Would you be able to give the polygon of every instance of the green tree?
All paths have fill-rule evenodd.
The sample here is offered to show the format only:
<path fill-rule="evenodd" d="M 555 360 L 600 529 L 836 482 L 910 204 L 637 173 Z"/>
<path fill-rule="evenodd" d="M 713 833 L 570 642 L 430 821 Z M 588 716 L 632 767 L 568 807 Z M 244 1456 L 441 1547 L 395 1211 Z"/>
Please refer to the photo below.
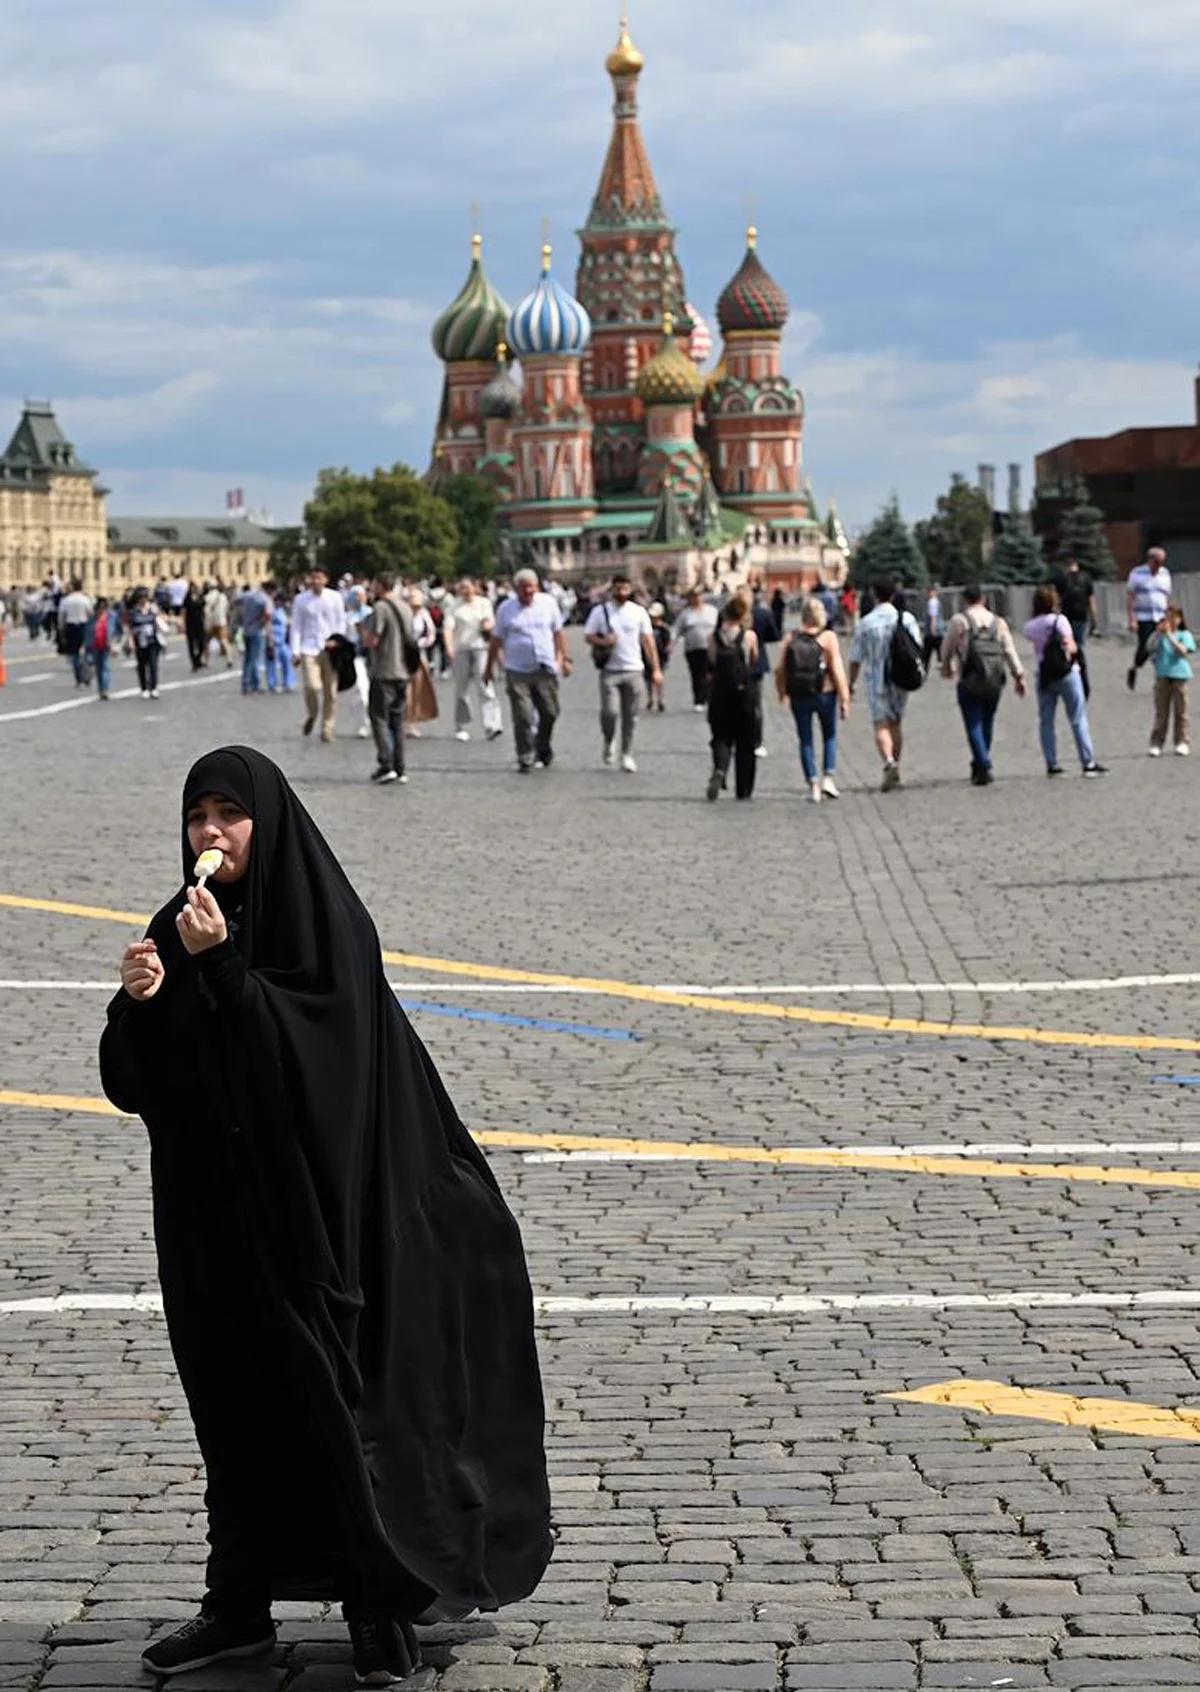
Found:
<path fill-rule="evenodd" d="M 972 485 L 960 474 L 954 474 L 948 492 L 938 498 L 934 516 L 915 525 L 915 538 L 926 561 L 930 575 L 938 582 L 962 584 L 980 580 L 984 569 L 984 539 L 991 529 L 993 518 L 990 502 L 982 490 Z"/>
<path fill-rule="evenodd" d="M 1041 582 L 1044 578 L 1045 568 L 1041 540 L 1033 531 L 1029 521 L 1023 516 L 1016 519 L 1008 519 L 995 542 L 992 559 L 987 568 L 987 579 L 998 584 L 1024 584 Z"/>
<path fill-rule="evenodd" d="M 889 576 L 904 586 L 920 588 L 928 585 L 929 575 L 924 558 L 900 511 L 897 497 L 893 497 L 881 511 L 871 526 L 858 540 L 851 562 L 851 580 L 853 585 L 860 588 L 883 576 Z"/>
<path fill-rule="evenodd" d="M 343 469 L 322 469 L 314 494 L 305 509 L 305 523 L 323 567 L 335 578 L 346 572 L 371 576 L 384 569 L 406 576 L 452 573 L 460 544 L 457 523 L 451 507 L 408 467 L 398 463 L 390 469 L 376 469 L 368 477 Z"/>
<path fill-rule="evenodd" d="M 1078 476 L 1069 495 L 1071 501 L 1060 522 L 1056 558 L 1061 561 L 1074 556 L 1082 569 L 1095 580 L 1110 580 L 1115 574 L 1115 562 L 1104 531 L 1104 511 L 1093 502 L 1086 480 Z"/>
<path fill-rule="evenodd" d="M 500 502 L 497 493 L 487 482 L 473 475 L 461 474 L 445 478 L 438 486 L 438 495 L 449 505 L 456 519 L 459 539 L 456 573 L 489 578 L 496 573 L 500 552 L 500 537 L 497 515 Z"/>
<path fill-rule="evenodd" d="M 270 547 L 269 558 L 270 574 L 276 582 L 287 583 L 304 574 L 311 566 L 308 543 L 304 530 L 299 527 L 288 527 L 278 532 Z"/>

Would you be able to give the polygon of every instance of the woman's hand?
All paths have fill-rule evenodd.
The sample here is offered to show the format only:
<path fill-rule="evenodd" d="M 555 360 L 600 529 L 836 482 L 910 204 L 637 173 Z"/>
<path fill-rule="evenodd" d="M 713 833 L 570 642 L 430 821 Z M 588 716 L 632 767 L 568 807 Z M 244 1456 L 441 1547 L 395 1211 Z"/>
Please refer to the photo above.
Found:
<path fill-rule="evenodd" d="M 165 970 L 154 941 L 144 941 L 127 946 L 121 961 L 120 972 L 121 984 L 127 994 L 137 1002 L 144 1002 L 152 998 L 160 988 L 165 978 Z"/>
<path fill-rule="evenodd" d="M 223 943 L 228 934 L 225 918 L 213 895 L 207 889 L 194 887 L 187 888 L 187 903 L 176 918 L 176 924 L 182 943 L 189 954 L 195 956 Z"/>

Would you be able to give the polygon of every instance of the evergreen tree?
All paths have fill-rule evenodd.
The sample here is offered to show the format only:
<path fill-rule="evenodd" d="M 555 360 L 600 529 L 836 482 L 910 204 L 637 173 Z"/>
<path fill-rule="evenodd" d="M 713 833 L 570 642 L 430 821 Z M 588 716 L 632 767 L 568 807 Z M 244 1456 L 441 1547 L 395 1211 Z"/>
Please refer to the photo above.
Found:
<path fill-rule="evenodd" d="M 371 576 L 385 570 L 404 576 L 450 575 L 455 568 L 459 550 L 459 529 L 452 508 L 408 467 L 398 463 L 390 469 L 376 469 L 369 477 L 344 469 L 323 469 L 319 474 L 316 489 L 304 512 L 308 533 L 316 542 L 320 562 L 334 579 L 346 572 Z"/>
<path fill-rule="evenodd" d="M 449 505 L 455 516 L 459 537 L 456 573 L 485 578 L 496 574 L 500 551 L 500 542 L 497 516 L 500 500 L 495 490 L 479 477 L 467 473 L 444 478 L 438 485 L 438 495 Z"/>
<path fill-rule="evenodd" d="M 897 498 L 893 496 L 881 511 L 871 526 L 858 540 L 851 562 L 851 582 L 859 589 L 884 576 L 890 577 L 905 587 L 922 588 L 928 585 L 929 573 L 923 556 L 901 514 Z"/>
<path fill-rule="evenodd" d="M 1035 535 L 1028 520 L 1023 516 L 1016 519 L 1009 518 L 995 541 L 992 559 L 987 569 L 987 579 L 998 584 L 1025 584 L 1042 582 L 1046 573 L 1040 537 Z"/>
<path fill-rule="evenodd" d="M 1061 562 L 1072 556 L 1077 559 L 1082 570 L 1096 580 L 1111 580 L 1115 573 L 1115 562 L 1104 531 L 1104 511 L 1093 502 L 1085 478 L 1077 477 L 1070 495 L 1071 503 L 1061 519 L 1056 557 Z"/>
<path fill-rule="evenodd" d="M 915 537 L 934 581 L 961 584 L 980 580 L 984 569 L 984 539 L 992 527 L 992 510 L 987 496 L 960 474 L 954 474 L 947 493 L 939 497 L 934 515 L 915 526 Z"/>

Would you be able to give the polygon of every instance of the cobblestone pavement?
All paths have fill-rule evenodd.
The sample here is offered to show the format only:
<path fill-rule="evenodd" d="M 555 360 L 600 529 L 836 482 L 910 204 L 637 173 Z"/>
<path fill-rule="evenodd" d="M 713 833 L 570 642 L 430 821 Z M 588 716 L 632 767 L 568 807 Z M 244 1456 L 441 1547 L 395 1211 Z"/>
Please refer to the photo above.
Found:
<path fill-rule="evenodd" d="M 883 798 L 861 710 L 846 731 L 840 803 L 805 804 L 789 724 L 772 709 L 755 803 L 705 805 L 705 729 L 672 671 L 667 715 L 642 722 L 636 777 L 601 769 L 590 667 L 569 684 L 555 769 L 518 780 L 508 743 L 456 745 L 444 721 L 411 744 L 408 788 L 370 788 L 371 755 L 345 714 L 332 747 L 301 741 L 296 700 L 241 698 L 234 680 L 80 708 L 53 661 L 15 664 L 0 699 L 0 894 L 148 912 L 175 884 L 178 783 L 191 756 L 221 741 L 249 738 L 283 763 L 365 894 L 387 947 L 419 956 L 627 983 L 761 988 L 742 998 L 816 1013 L 812 1021 L 611 992 L 505 991 L 409 964 L 390 968 L 464 1115 L 478 1131 L 681 1144 L 684 1157 L 549 1160 L 553 1142 L 491 1152 L 526 1233 L 541 1315 L 559 1551 L 536 1597 L 493 1620 L 433 1631 L 427 1642 L 438 1692 L 799 1692 L 821 1688 L 1200 1687 L 1200 1443 L 1139 1430 L 1128 1402 L 1171 1408 L 1197 1400 L 1196 1178 L 1200 1161 L 1196 988 L 1181 982 L 1007 994 L 995 984 L 1171 976 L 1197 967 L 1189 937 L 1200 801 L 1191 764 L 1145 758 L 1149 698 L 1124 692 L 1122 652 L 1097 651 L 1096 740 L 1109 777 L 1045 781 L 1030 702 L 1002 706 L 994 788 L 974 790 L 949 688 L 914 701 L 903 791 Z M 137 1687 L 141 1641 L 196 1606 L 203 1560 L 202 1478 L 160 1317 L 151 1309 L 24 1310 L 0 1319 L 0 1688 Z M 154 1293 L 144 1134 L 137 1122 L 11 1099 L 0 1105 L 0 1299 Z M 0 1090 L 94 1098 L 101 991 L 0 987 Z M 0 905 L 0 973 L 8 982 L 106 980 L 128 931 L 122 924 Z M 321 1610 L 284 1605 L 278 1664 L 178 1677 L 172 1687 L 321 1691 L 353 1684 L 343 1626 Z M 1117 1427 L 1105 1431 L 888 1396 L 962 1378 L 1114 1401 Z M 919 1146 L 908 1168 L 773 1165 L 749 1153 Z M 992 989 L 819 995 L 790 986 L 990 982 Z M 890 1018 L 949 1026 L 949 1033 L 896 1032 Z M 831 1302 L 791 1311 L 774 1301 L 807 1293 Z M 1037 1162 L 1072 1166 L 1050 1179 L 1020 1172 Z M 968 1145 L 976 1164 L 937 1162 Z"/>

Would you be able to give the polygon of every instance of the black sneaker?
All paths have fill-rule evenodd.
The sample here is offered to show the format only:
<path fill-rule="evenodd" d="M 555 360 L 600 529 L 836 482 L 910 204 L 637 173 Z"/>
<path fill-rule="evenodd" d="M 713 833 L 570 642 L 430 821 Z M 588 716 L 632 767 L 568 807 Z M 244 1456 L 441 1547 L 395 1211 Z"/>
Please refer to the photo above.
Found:
<path fill-rule="evenodd" d="M 422 1668 L 422 1656 L 412 1627 L 387 1615 L 350 1615 L 344 1611 L 353 1647 L 354 1664 L 357 1684 L 363 1687 L 384 1687 L 399 1684 Z"/>
<path fill-rule="evenodd" d="M 709 802 L 716 801 L 724 785 L 723 777 L 715 770 L 710 777 L 706 790 L 706 797 Z"/>
<path fill-rule="evenodd" d="M 1127 672 L 1126 682 L 1128 690 L 1132 692 L 1136 689 L 1137 672 L 1135 667 L 1130 667 Z"/>
<path fill-rule="evenodd" d="M 397 772 L 387 767 L 377 767 L 371 774 L 369 779 L 372 783 L 391 782 L 395 777 Z"/>
<path fill-rule="evenodd" d="M 1096 778 L 1104 775 L 1108 773 L 1107 767 L 1095 762 L 1083 768 L 1083 774 L 1084 778 Z"/>
<path fill-rule="evenodd" d="M 1048 767 L 1046 772 L 1048 777 L 1057 777 L 1063 775 L 1063 770 L 1061 766 L 1054 765 Z"/>
<path fill-rule="evenodd" d="M 199 1669 L 216 1662 L 260 1655 L 273 1650 L 276 1643 L 275 1627 L 269 1615 L 242 1622 L 229 1621 L 202 1611 L 198 1616 L 147 1648 L 141 1657 L 142 1666 L 155 1675 L 167 1676 Z"/>

